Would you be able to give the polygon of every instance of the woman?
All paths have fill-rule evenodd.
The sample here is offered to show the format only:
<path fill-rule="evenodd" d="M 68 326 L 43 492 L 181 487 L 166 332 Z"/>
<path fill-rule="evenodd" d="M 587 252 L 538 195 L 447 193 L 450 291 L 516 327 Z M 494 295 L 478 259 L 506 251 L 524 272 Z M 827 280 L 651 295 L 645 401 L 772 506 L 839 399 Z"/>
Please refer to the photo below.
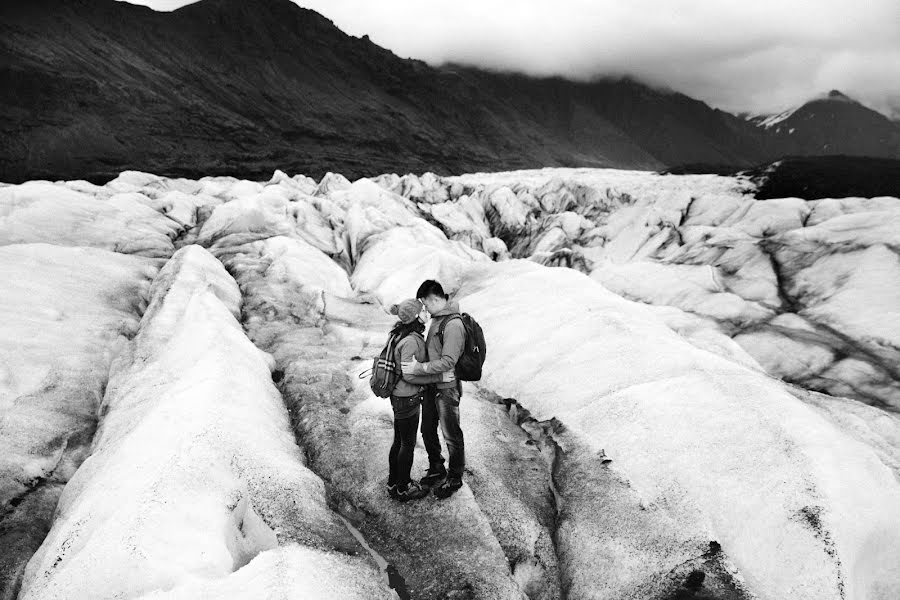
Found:
<path fill-rule="evenodd" d="M 402 502 L 422 498 L 430 492 L 412 480 L 410 475 L 413 462 L 424 384 L 440 382 L 442 378 L 440 374 L 419 376 L 405 375 L 398 381 L 390 397 L 394 415 L 394 440 L 389 455 L 389 465 L 388 490 L 391 497 Z M 424 338 L 424 308 L 417 299 L 408 299 L 391 307 L 391 313 L 398 316 L 399 320 L 391 331 L 391 336 L 396 336 L 399 341 L 396 345 L 394 358 L 395 364 L 412 361 L 427 362 L 427 356 Z"/>

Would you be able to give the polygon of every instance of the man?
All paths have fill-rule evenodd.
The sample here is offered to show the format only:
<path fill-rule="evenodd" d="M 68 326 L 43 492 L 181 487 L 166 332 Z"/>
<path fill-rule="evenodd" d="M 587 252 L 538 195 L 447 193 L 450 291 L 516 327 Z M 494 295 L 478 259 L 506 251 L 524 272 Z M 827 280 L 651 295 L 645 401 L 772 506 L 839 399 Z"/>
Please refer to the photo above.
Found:
<path fill-rule="evenodd" d="M 443 375 L 442 382 L 426 386 L 422 409 L 421 433 L 429 460 L 429 469 L 421 481 L 422 485 L 434 487 L 435 497 L 447 498 L 461 488 L 465 464 L 464 439 L 460 425 L 459 408 L 461 388 L 453 373 L 465 345 L 465 328 L 459 316 L 458 304 L 449 300 L 440 283 L 427 279 L 419 288 L 416 295 L 432 318 L 426 339 L 428 362 L 420 363 L 413 361 L 401 364 L 403 375 Z M 445 468 L 437 429 L 439 423 L 449 456 L 449 471 Z M 443 327 L 443 336 L 438 334 Z"/>

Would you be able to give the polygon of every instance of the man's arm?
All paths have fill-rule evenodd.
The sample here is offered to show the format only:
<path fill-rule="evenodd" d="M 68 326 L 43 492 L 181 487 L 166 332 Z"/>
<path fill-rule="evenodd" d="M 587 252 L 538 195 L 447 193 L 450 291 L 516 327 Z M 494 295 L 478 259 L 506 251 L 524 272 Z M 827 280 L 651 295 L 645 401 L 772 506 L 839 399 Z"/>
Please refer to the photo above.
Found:
<path fill-rule="evenodd" d="M 453 318 L 445 324 L 443 339 L 442 355 L 437 359 L 424 363 L 416 363 L 412 375 L 423 375 L 453 371 L 458 360 L 462 353 L 465 341 L 465 328 L 460 318 Z"/>
<path fill-rule="evenodd" d="M 398 348 L 398 355 L 401 364 L 414 361 L 418 344 L 408 336 L 400 344 Z M 417 385 L 424 385 L 434 383 L 438 383 L 442 381 L 441 373 L 425 375 L 414 375 L 410 373 L 403 373 L 402 378 L 406 382 Z"/>
<path fill-rule="evenodd" d="M 443 381 L 442 374 L 438 373 L 437 374 L 423 375 L 408 375 L 404 374 L 402 378 L 406 382 L 418 385 L 425 385 L 435 383 L 439 383 Z"/>

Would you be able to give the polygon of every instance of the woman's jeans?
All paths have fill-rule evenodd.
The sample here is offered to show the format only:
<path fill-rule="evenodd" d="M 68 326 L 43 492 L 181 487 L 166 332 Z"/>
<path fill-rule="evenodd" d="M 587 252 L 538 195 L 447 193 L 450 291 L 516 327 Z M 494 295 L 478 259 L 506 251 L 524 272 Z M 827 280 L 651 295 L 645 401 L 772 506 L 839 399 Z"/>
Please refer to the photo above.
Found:
<path fill-rule="evenodd" d="M 394 439 L 389 454 L 389 469 L 388 486 L 397 485 L 403 487 L 411 481 L 411 470 L 413 462 L 419 419 L 419 405 L 421 401 L 421 395 L 411 398 L 390 398 L 394 409 Z"/>

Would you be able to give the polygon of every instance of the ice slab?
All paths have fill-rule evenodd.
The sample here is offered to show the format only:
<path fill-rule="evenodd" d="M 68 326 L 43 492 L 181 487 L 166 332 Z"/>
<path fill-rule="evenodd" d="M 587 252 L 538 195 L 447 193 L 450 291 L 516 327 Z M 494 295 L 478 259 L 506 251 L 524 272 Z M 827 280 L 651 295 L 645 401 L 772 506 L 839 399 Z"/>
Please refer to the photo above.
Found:
<path fill-rule="evenodd" d="M 121 197 L 114 201 L 71 190 L 64 186 L 45 183 L 26 183 L 0 189 L 0 245 L 41 242 L 70 246 L 90 246 L 128 254 L 137 254 L 152 257 L 169 257 L 174 250 L 172 241 L 183 228 L 179 223 L 131 198 Z"/>
<path fill-rule="evenodd" d="M 326 505 L 323 482 L 304 466 L 304 459 L 294 441 L 285 407 L 271 380 L 272 359 L 250 343 L 235 318 L 240 309 L 240 291 L 216 258 L 195 245 L 176 252 L 153 283 L 150 303 L 132 347 L 116 360 L 102 410 L 103 418 L 91 454 L 67 486 L 61 498 L 54 527 L 27 568 L 21 598 L 135 598 L 161 590 L 197 590 L 207 597 L 225 597 L 232 585 L 248 597 L 264 597 L 263 589 L 294 596 L 316 585 L 344 589 L 361 580 L 361 594 L 376 591 L 375 597 L 389 597 L 388 591 L 365 560 L 348 556 L 328 558 L 336 550 L 356 552 L 356 542 Z M 283 548 L 268 557 L 259 557 L 267 550 L 300 544 L 306 549 Z M 246 578 L 259 587 L 254 592 Z"/>

